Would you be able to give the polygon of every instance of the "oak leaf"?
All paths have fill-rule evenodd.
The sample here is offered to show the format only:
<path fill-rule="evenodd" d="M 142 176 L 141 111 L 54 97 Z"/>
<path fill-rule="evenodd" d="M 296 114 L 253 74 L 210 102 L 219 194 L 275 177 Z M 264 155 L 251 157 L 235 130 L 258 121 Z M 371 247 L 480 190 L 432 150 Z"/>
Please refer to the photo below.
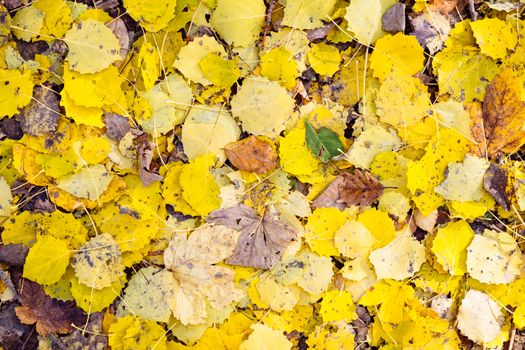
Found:
<path fill-rule="evenodd" d="M 267 208 L 262 218 L 258 216 L 255 210 L 243 204 L 239 204 L 238 206 L 214 211 L 207 218 L 208 222 L 227 226 L 241 232 L 238 242 L 233 253 L 225 262 L 235 265 L 268 269 L 272 267 L 279 259 L 282 253 L 289 243 L 295 239 L 296 233 L 294 229 L 286 223 L 278 219 L 278 214 Z"/>
<path fill-rule="evenodd" d="M 525 143 L 525 130 L 523 130 L 523 122 L 525 119 L 525 102 L 523 102 L 521 97 L 523 93 L 522 83 L 521 79 L 510 70 L 502 70 L 487 87 L 483 104 L 483 111 L 482 115 L 488 154 L 492 159 L 498 156 L 502 153 L 512 153 Z"/>
<path fill-rule="evenodd" d="M 38 333 L 43 336 L 52 333 L 66 334 L 73 330 L 73 325 L 79 326 L 83 324 L 86 316 L 76 307 L 74 302 L 69 301 L 65 302 L 54 299 L 46 295 L 42 287 L 36 283 L 23 278 L 20 293 L 19 291 L 22 306 L 16 307 L 16 313 L 21 322 L 27 324 L 31 324 L 36 323 L 36 329 Z"/>
<path fill-rule="evenodd" d="M 226 156 L 233 166 L 241 170 L 262 174 L 267 172 L 276 168 L 278 164 L 277 159 L 277 154 L 274 147 L 268 142 L 254 136 L 250 136 L 245 139 L 227 144 L 224 149 Z"/>

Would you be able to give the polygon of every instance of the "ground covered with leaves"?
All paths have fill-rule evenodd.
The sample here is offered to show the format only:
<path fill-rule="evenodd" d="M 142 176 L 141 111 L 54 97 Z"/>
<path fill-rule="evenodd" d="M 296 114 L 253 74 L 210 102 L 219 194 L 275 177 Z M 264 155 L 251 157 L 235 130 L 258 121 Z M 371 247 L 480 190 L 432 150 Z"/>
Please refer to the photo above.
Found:
<path fill-rule="evenodd" d="M 393 0 L 123 0 L 75 1 L 53 0 L 3 0 L 0 13 L 0 349 L 112 349 L 117 350 L 250 349 L 525 349 L 525 277 L 524 269 L 525 202 L 525 38 L 524 5 L 517 1 L 422 0 L 397 2 Z"/>

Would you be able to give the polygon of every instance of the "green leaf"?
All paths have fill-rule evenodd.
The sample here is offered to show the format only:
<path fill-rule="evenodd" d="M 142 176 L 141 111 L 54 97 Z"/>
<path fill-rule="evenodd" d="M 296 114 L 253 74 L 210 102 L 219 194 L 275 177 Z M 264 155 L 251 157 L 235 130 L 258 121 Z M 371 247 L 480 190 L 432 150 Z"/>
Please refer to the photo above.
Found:
<path fill-rule="evenodd" d="M 343 145 L 339 139 L 337 134 L 331 130 L 325 127 L 320 128 L 318 132 L 316 132 L 311 123 L 305 119 L 304 121 L 305 125 L 306 141 L 308 147 L 312 152 L 316 156 L 325 163 L 334 157 L 340 155 L 343 148 Z"/>

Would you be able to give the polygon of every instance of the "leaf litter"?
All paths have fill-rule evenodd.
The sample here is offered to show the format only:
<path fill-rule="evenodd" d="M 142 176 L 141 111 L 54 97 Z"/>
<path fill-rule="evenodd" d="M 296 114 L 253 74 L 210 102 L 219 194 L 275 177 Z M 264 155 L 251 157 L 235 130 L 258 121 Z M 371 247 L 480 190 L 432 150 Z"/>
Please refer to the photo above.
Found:
<path fill-rule="evenodd" d="M 0 10 L 0 347 L 116 349 L 478 349 L 517 348 L 525 335 L 523 230 L 525 209 L 523 29 L 522 2 L 416 0 L 409 3 L 391 0 L 185 1 L 163 0 L 155 2 L 140 0 L 85 2 L 39 0 L 32 3 L 5 0 Z"/>

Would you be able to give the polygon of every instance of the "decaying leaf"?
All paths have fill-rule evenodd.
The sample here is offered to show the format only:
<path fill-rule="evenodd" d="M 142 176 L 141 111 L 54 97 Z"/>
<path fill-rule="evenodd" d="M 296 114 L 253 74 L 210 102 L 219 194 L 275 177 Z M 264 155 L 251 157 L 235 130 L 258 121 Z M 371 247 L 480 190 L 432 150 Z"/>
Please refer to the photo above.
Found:
<path fill-rule="evenodd" d="M 277 154 L 274 147 L 266 140 L 254 136 L 250 136 L 237 142 L 227 144 L 224 149 L 226 156 L 233 166 L 241 170 L 262 174 L 267 172 L 276 168 L 278 164 L 277 159 Z"/>
<path fill-rule="evenodd" d="M 353 174 L 347 173 L 342 174 L 344 181 L 339 186 L 340 201 L 344 203 L 348 206 L 357 205 L 365 206 L 373 203 L 380 197 L 383 192 L 383 185 L 367 171 L 363 171 L 359 169 L 355 169 Z"/>
<path fill-rule="evenodd" d="M 156 181 L 162 180 L 162 176 L 151 171 L 150 166 L 153 158 L 155 147 L 155 143 L 149 141 L 149 137 L 147 133 L 142 133 L 134 138 L 134 142 L 138 157 L 139 174 L 143 185 L 147 186 Z"/>
<path fill-rule="evenodd" d="M 114 140 L 119 141 L 130 131 L 129 118 L 113 113 L 105 113 L 104 116 L 104 122 L 106 126 L 106 133 L 108 137 Z"/>
<path fill-rule="evenodd" d="M 286 223 L 278 219 L 279 215 L 267 207 L 262 218 L 258 216 L 255 210 L 243 204 L 231 208 L 221 209 L 215 211 L 210 214 L 207 219 L 208 222 L 227 226 L 241 232 L 240 236 L 235 249 L 232 255 L 227 260 L 228 264 L 268 269 L 272 267 L 279 259 L 284 250 L 296 237 L 296 233 L 294 229 Z"/>
<path fill-rule="evenodd" d="M 53 333 L 66 334 L 73 330 L 73 325 L 80 327 L 85 323 L 85 316 L 80 310 L 75 307 L 75 303 L 70 301 L 65 302 L 54 299 L 46 295 L 41 286 L 36 283 L 22 279 L 19 293 L 22 305 L 16 308 L 16 313 L 22 323 L 29 324 L 36 324 L 37 333 L 43 336 Z"/>
<path fill-rule="evenodd" d="M 486 191 L 494 198 L 494 200 L 506 210 L 510 210 L 510 201 L 509 196 L 507 192 L 508 184 L 508 178 L 506 170 L 496 164 L 491 163 L 484 175 L 483 180 L 483 186 Z"/>
<path fill-rule="evenodd" d="M 90 239 L 86 244 L 81 247 L 75 256 L 72 264 L 79 282 L 91 288 L 100 289 L 111 286 L 111 284 L 118 281 L 123 274 L 124 266 L 122 265 L 121 254 L 118 244 L 111 235 L 106 232 Z"/>
<path fill-rule="evenodd" d="M 512 153 L 525 143 L 525 130 L 523 130 L 523 120 L 525 120 L 525 102 L 522 101 L 523 80 L 510 70 L 507 69 L 498 74 L 494 79 L 487 87 L 483 105 L 483 115 L 482 113 L 484 132 L 484 136 L 486 140 L 488 155 L 494 159 L 502 153 Z M 484 140 L 476 140 L 479 142 Z"/>
<path fill-rule="evenodd" d="M 27 134 L 37 136 L 55 131 L 57 127 L 58 120 L 60 116 L 60 110 L 58 96 L 51 90 L 38 86 L 34 88 L 33 94 L 33 98 L 20 115 L 21 119 L 21 129 Z"/>
<path fill-rule="evenodd" d="M 467 292 L 460 305 L 457 318 L 459 331 L 470 339 L 477 343 L 482 345 L 491 342 L 497 337 L 501 330 L 500 321 L 502 314 L 499 304 L 485 293 L 472 289 Z"/>

